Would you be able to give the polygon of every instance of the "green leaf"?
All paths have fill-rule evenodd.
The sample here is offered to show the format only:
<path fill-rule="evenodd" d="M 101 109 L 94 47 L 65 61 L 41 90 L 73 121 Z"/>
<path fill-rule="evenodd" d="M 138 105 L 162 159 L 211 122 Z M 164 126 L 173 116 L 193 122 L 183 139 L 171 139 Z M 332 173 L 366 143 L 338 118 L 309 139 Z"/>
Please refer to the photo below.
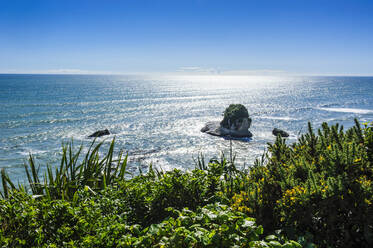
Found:
<path fill-rule="evenodd" d="M 265 240 L 269 241 L 273 240 L 277 240 L 277 237 L 274 235 L 269 235 L 265 237 Z"/>
<path fill-rule="evenodd" d="M 255 227 L 255 222 L 250 220 L 244 219 L 242 224 L 241 225 L 242 228 L 250 228 L 248 227 L 252 228 Z"/>

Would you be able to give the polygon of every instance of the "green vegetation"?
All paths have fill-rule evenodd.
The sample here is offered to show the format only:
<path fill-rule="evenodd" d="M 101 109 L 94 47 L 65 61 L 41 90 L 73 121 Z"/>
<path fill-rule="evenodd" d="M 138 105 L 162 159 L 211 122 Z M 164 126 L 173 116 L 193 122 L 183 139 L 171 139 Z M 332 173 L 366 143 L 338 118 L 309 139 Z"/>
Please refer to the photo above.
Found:
<path fill-rule="evenodd" d="M 241 118 L 249 118 L 249 115 L 247 110 L 246 107 L 241 104 L 230 104 L 228 108 L 225 109 L 224 113 L 224 117 L 222 121 L 221 122 L 221 126 L 226 127 L 224 128 L 229 128 L 229 122 L 232 124 L 237 120 Z"/>
<path fill-rule="evenodd" d="M 235 191 L 241 191 L 233 197 L 233 204 L 235 209 L 244 209 L 248 214 L 257 218 L 258 223 L 262 224 L 267 231 L 279 228 L 286 232 L 289 238 L 303 237 L 316 243 L 322 247 L 373 247 L 373 186 L 372 182 L 373 168 L 373 127 L 366 126 L 362 129 L 356 120 L 356 125 L 345 132 L 338 124 L 331 127 L 324 123 L 316 136 L 309 123 L 308 133 L 299 138 L 298 142 L 288 146 L 282 138 L 277 138 L 276 142 L 268 147 L 269 152 L 262 161 L 257 162 L 245 179 L 241 179 L 239 186 Z"/>
<path fill-rule="evenodd" d="M 3 169 L 1 174 L 4 191 L 0 203 L 0 246 L 5 247 L 301 247 L 371 247 L 373 243 L 373 186 L 372 182 L 373 166 L 373 127 L 366 124 L 363 128 L 356 120 L 356 125 L 345 132 L 339 125 L 329 126 L 324 123 L 316 135 L 309 124 L 308 133 L 302 135 L 296 143 L 288 145 L 279 136 L 274 144 L 269 144 L 267 153 L 248 170 L 237 170 L 233 161 L 223 158 L 205 163 L 203 157 L 198 158 L 196 169 L 184 172 L 175 169 L 167 172 L 159 171 L 150 167 L 148 172 L 129 179 L 125 177 L 127 159 L 113 159 L 114 140 L 106 155 L 100 160 L 98 153 L 101 143 L 92 147 L 86 155 L 80 158 L 81 147 L 76 153 L 72 145 L 63 147 L 61 163 L 53 173 L 49 166 L 47 173 L 40 178 L 31 157 L 27 166 L 31 194 L 21 185 L 15 187 Z"/>
<path fill-rule="evenodd" d="M 83 148 L 82 146 L 76 151 L 73 150 L 73 144 L 63 145 L 62 150 L 61 162 L 55 169 L 54 174 L 50 165 L 47 165 L 47 173 L 45 173 L 43 179 L 39 178 L 34 158 L 30 155 L 28 163 L 25 167 L 26 173 L 31 189 L 33 195 L 43 195 L 50 200 L 59 199 L 71 200 L 77 190 L 87 186 L 91 189 L 96 190 L 105 189 L 108 185 L 112 185 L 119 181 L 123 181 L 126 173 L 127 160 L 128 156 L 122 159 L 124 153 L 120 152 L 117 160 L 113 160 L 113 155 L 115 139 L 113 139 L 106 155 L 101 160 L 99 157 L 99 150 L 103 143 L 102 142 L 93 147 L 95 140 L 91 145 L 86 155 L 80 161 L 81 152 Z M 5 198 L 7 198 L 9 185 L 14 190 L 16 188 L 2 169 L 2 174 L 4 193 Z M 23 186 L 21 186 L 20 190 L 24 191 Z"/>

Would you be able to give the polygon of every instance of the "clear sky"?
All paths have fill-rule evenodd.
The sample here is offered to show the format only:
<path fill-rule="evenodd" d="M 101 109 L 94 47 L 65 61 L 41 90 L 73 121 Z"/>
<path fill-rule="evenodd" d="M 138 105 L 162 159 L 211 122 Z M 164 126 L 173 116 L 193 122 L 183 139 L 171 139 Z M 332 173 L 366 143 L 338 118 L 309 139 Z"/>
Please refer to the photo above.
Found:
<path fill-rule="evenodd" d="M 199 72 L 224 73 L 234 72 L 241 73 L 268 73 L 281 71 L 294 74 L 373 75 L 373 1 L 369 0 L 187 0 L 71 0 L 0 0 L 0 73 L 12 72 L 19 73 L 42 72 L 99 73 L 110 72 L 121 73 L 195 71 Z"/>

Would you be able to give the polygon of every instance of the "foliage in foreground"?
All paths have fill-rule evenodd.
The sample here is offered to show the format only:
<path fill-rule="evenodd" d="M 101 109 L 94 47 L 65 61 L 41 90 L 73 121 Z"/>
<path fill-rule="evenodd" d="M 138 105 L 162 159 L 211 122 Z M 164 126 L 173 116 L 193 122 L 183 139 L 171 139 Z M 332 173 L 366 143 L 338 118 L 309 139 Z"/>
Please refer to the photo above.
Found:
<path fill-rule="evenodd" d="M 138 224 L 128 224 L 126 213 L 110 208 L 120 205 L 114 198 L 96 197 L 92 193 L 81 191 L 77 202 L 72 202 L 61 200 L 50 201 L 45 198 L 37 200 L 24 193 L 13 193 L 8 201 L 0 201 L 3 207 L 1 211 L 2 229 L 0 233 L 0 244 L 4 247 L 235 247 L 301 247 L 293 241 L 284 242 L 281 238 L 272 235 L 263 240 L 259 238 L 263 231 L 262 227 L 256 225 L 253 219 L 240 212 L 232 211 L 228 206 L 217 204 L 211 204 L 193 211 L 186 209 L 180 211 L 171 208 L 167 209 L 171 216 L 160 223 L 144 227 Z"/>
<path fill-rule="evenodd" d="M 83 146 L 81 145 L 77 151 L 74 151 L 72 143 L 63 145 L 62 150 L 61 163 L 57 166 L 55 166 L 54 171 L 50 165 L 47 165 L 47 170 L 44 174 L 44 176 L 41 180 L 34 158 L 30 155 L 28 162 L 25 166 L 26 175 L 33 195 L 42 195 L 46 197 L 50 200 L 55 199 L 63 199 L 70 200 L 73 198 L 76 191 L 86 186 L 94 190 L 99 190 L 104 189 L 109 185 L 113 185 L 119 181 L 123 181 L 126 173 L 127 161 L 128 156 L 123 157 L 123 151 L 120 152 L 117 159 L 113 159 L 115 139 L 113 139 L 106 155 L 101 159 L 99 155 L 99 151 L 104 141 L 99 143 L 94 147 L 95 141 L 93 141 L 87 153 L 82 157 L 81 153 Z M 8 189 L 16 190 L 16 186 L 11 181 L 3 169 L 1 173 L 4 192 L 4 197 L 8 198 Z M 21 184 L 17 190 L 26 191 Z"/>
<path fill-rule="evenodd" d="M 126 159 L 115 161 L 117 165 L 108 170 L 109 161 L 114 163 L 112 147 L 104 158 L 100 160 L 94 148 L 85 156 L 90 166 L 95 165 L 96 171 L 75 162 L 76 175 L 70 173 L 76 153 L 66 152 L 64 165 L 52 177 L 47 173 L 42 181 L 36 173 L 30 182 L 32 187 L 40 189 L 29 196 L 23 187 L 15 187 L 3 171 L 2 178 L 5 191 L 4 199 L 0 201 L 0 245 L 5 246 L 47 246 L 116 247 L 134 246 L 177 247 L 298 247 L 294 241 L 287 241 L 286 237 L 296 240 L 304 246 L 311 246 L 311 242 L 321 247 L 371 247 L 373 243 L 373 192 L 372 183 L 373 165 L 373 128 L 366 126 L 362 129 L 357 121 L 355 127 L 344 132 L 342 127 L 323 125 L 316 136 L 310 125 L 307 134 L 301 136 L 297 143 L 288 145 L 279 137 L 274 144 L 269 144 L 268 153 L 248 171 L 240 171 L 235 168 L 233 161 L 228 161 L 224 158 L 205 164 L 203 158 L 198 161 L 198 169 L 185 172 L 178 170 L 162 172 L 150 168 L 148 173 L 129 179 L 124 178 Z M 252 217 L 263 226 L 266 233 L 261 234 L 262 228 L 254 224 Z M 282 233 L 280 237 L 273 236 L 265 237 L 272 233 Z M 244 223 L 251 223 L 249 229 Z M 30 162 L 31 172 L 34 165 Z M 57 184 L 57 180 L 66 182 Z"/>
<path fill-rule="evenodd" d="M 373 247 L 373 185 L 372 181 L 373 171 L 373 127 L 366 124 L 363 129 L 356 120 L 356 125 L 345 132 L 338 124 L 331 127 L 324 123 L 316 136 L 310 125 L 307 134 L 301 136 L 295 144 L 287 145 L 284 140 L 278 137 L 274 144 L 269 144 L 268 153 L 262 161 L 258 161 L 245 178 L 237 179 L 238 187 L 232 201 L 234 208 L 246 211 L 250 215 L 256 217 L 258 222 L 262 224 L 266 230 L 283 229 L 290 238 L 304 237 L 323 247 Z"/>
<path fill-rule="evenodd" d="M 91 179 L 92 173 L 76 171 L 79 176 L 68 174 L 73 163 L 69 163 L 56 171 L 56 176 L 51 177 L 46 173 L 44 180 L 34 177 L 29 181 L 34 195 L 27 194 L 24 187 L 16 188 L 11 182 L 5 173 L 2 173 L 4 186 L 8 188 L 0 204 L 0 246 L 5 247 L 290 247 L 299 247 L 298 243 L 288 240 L 283 236 L 264 236 L 262 226 L 254 224 L 256 220 L 239 211 L 233 211 L 231 207 L 221 203 L 229 204 L 229 199 L 221 193 L 239 172 L 224 158 L 206 165 L 200 159 L 199 168 L 185 173 L 178 170 L 162 172 L 150 168 L 148 173 L 126 180 L 117 173 L 122 169 L 113 169 L 109 176 L 112 180 L 110 184 L 105 183 L 105 174 L 100 175 L 93 183 L 89 180 L 84 180 L 84 174 Z M 113 149 L 101 160 L 96 157 L 93 165 L 104 164 L 102 170 L 107 172 L 107 163 L 99 163 L 112 155 Z M 30 161 L 28 166 L 34 171 L 35 163 Z M 95 157 L 89 153 L 84 157 Z M 126 160 L 119 165 L 125 167 Z M 82 168 L 77 163 L 74 168 Z M 67 157 L 76 158 L 75 154 Z M 57 180 L 65 183 L 56 184 Z M 86 165 L 86 159 L 81 163 Z M 95 149 L 89 152 L 96 153 Z"/>

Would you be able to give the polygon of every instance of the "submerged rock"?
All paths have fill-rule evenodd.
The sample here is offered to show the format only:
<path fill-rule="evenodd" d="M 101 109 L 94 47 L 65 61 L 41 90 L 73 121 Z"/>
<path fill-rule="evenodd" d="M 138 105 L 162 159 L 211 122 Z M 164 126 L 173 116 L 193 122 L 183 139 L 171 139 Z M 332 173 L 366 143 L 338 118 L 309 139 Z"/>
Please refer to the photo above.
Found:
<path fill-rule="evenodd" d="M 272 134 L 276 136 L 280 135 L 282 137 L 289 137 L 289 134 L 283 130 L 276 128 L 274 128 L 272 132 Z"/>
<path fill-rule="evenodd" d="M 205 126 L 200 131 L 216 136 L 228 136 L 241 138 L 244 137 L 252 137 L 252 133 L 248 130 L 251 125 L 251 117 L 250 119 L 247 109 L 243 105 L 239 104 L 232 104 L 224 111 L 224 119 L 220 122 L 207 122 Z"/>
<path fill-rule="evenodd" d="M 91 137 L 100 137 L 105 135 L 109 135 L 110 133 L 108 129 L 104 129 L 106 130 L 101 130 L 97 131 L 87 137 L 93 138 Z"/>

